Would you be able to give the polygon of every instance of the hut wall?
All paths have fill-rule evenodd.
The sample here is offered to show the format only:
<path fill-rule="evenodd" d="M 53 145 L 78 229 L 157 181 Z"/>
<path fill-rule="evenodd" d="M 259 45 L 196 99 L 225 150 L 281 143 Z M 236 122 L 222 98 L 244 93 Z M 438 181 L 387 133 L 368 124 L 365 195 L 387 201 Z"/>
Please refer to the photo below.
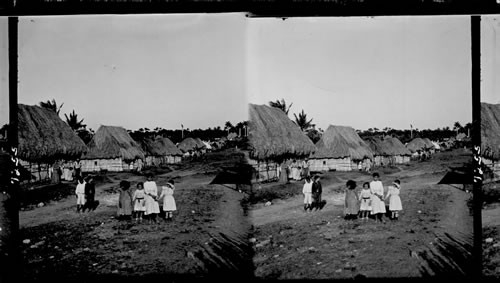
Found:
<path fill-rule="evenodd" d="M 175 156 L 167 155 L 169 156 L 164 156 L 164 163 L 169 164 L 179 163 L 181 161 L 182 157 L 180 156 Z"/>
<path fill-rule="evenodd" d="M 349 157 L 344 157 L 346 158 L 341 158 L 333 159 L 335 158 L 323 159 L 310 159 L 310 170 L 313 171 L 328 171 L 332 170 L 341 171 L 351 171 L 353 167 L 352 166 L 351 158 Z M 354 168 L 357 168 L 357 164 L 356 162 L 356 167 Z"/>
<path fill-rule="evenodd" d="M 253 167 L 255 173 L 252 177 L 252 181 L 265 181 L 269 180 L 276 179 L 279 177 L 277 171 L 278 165 L 276 162 L 272 161 L 263 161 L 257 162 L 259 161 L 252 159 L 248 159 L 249 164 Z"/>
<path fill-rule="evenodd" d="M 491 169 L 493 171 L 495 179 L 500 177 L 500 161 L 496 160 L 495 161 L 483 157 L 482 160 L 484 165 Z"/>
<path fill-rule="evenodd" d="M 105 170 L 113 172 L 120 172 L 124 170 L 123 162 L 121 158 L 117 158 L 113 159 L 95 159 L 81 160 L 82 165 L 81 166 L 82 172 L 97 172 L 103 170 Z M 128 163 L 126 168 L 127 170 L 128 168 Z"/>
<path fill-rule="evenodd" d="M 146 166 L 159 166 L 164 163 L 164 161 L 163 157 L 153 156 L 146 156 L 145 162 Z"/>
<path fill-rule="evenodd" d="M 126 171 L 135 170 L 141 171 L 144 164 L 144 163 L 141 159 L 137 159 L 133 161 L 126 161 L 122 160 L 121 164 L 122 168 L 122 171 Z"/>
<path fill-rule="evenodd" d="M 410 156 L 404 155 L 405 156 L 400 155 L 396 155 L 395 157 L 394 155 L 395 163 L 398 164 L 404 164 L 410 162 Z"/>
<path fill-rule="evenodd" d="M 50 165 L 45 163 L 41 163 L 41 164 L 29 162 L 30 161 L 19 160 L 20 165 L 26 169 L 31 175 L 32 177 L 31 181 L 37 181 L 50 179 L 51 177 L 49 173 L 49 169 Z"/>

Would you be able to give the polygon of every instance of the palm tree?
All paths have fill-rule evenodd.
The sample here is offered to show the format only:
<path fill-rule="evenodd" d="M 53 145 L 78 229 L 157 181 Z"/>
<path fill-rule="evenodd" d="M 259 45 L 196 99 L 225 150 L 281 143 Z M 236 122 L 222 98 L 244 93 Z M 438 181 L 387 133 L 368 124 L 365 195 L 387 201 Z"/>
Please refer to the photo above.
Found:
<path fill-rule="evenodd" d="M 457 121 L 458 122 L 455 122 L 453 126 L 453 130 L 458 134 L 459 132 L 463 130 L 463 128 L 461 124 Z"/>
<path fill-rule="evenodd" d="M 225 131 L 226 129 L 229 135 L 229 131 L 234 128 L 233 124 L 229 121 L 226 121 L 224 128 Z"/>
<path fill-rule="evenodd" d="M 39 105 L 44 108 L 54 111 L 58 116 L 60 112 L 60 110 L 64 104 L 63 102 L 60 106 L 58 106 L 56 101 L 54 100 L 56 99 L 52 99 L 52 101 L 48 100 L 45 102 L 40 102 Z"/>
<path fill-rule="evenodd" d="M 67 124 L 71 127 L 72 130 L 77 131 L 81 129 L 85 129 L 87 125 L 83 124 L 84 119 L 78 120 L 78 116 L 75 112 L 74 109 L 69 115 L 69 116 L 66 114 L 64 114 L 66 119 Z"/>
<path fill-rule="evenodd" d="M 314 119 L 307 120 L 307 114 L 306 114 L 303 109 L 299 114 L 298 116 L 295 114 L 294 113 L 295 119 L 295 123 L 300 127 L 302 131 L 304 131 L 312 127 L 312 120 Z"/>
<path fill-rule="evenodd" d="M 271 101 L 269 101 L 269 105 L 272 107 L 280 109 L 288 115 L 290 109 L 293 104 L 292 102 L 288 107 L 287 107 L 286 103 L 284 99 L 281 99 L 281 101 L 277 100 L 275 102 Z"/>

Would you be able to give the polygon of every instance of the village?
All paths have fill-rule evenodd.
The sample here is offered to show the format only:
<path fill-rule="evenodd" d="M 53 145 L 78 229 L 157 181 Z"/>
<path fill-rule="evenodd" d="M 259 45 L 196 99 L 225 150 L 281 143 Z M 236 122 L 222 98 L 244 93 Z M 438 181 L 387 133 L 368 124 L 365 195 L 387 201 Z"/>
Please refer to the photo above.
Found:
<path fill-rule="evenodd" d="M 470 276 L 473 244 L 472 189 L 472 122 L 470 118 L 469 17 L 409 18 L 256 19 L 237 14 L 219 15 L 190 15 L 143 17 L 36 17 L 20 19 L 19 86 L 17 113 L 19 189 L 19 221 L 23 279 L 37 281 L 57 279 L 70 280 L 157 278 L 170 280 L 226 277 L 280 280 L 451 277 Z M 485 246 L 492 260 L 487 272 L 495 272 L 497 227 L 494 221 L 485 229 Z M 483 157 L 494 173 L 497 163 L 494 138 Z M 495 188 L 484 211 L 495 211 L 498 200 Z M 66 47 L 59 52 L 53 52 L 58 44 Z M 0 128 L 2 135 L 9 125 Z"/>
<path fill-rule="evenodd" d="M 136 275 L 170 274 L 174 276 L 211 274 L 217 271 L 252 273 L 251 248 L 247 241 L 250 224 L 240 203 L 243 194 L 230 186 L 235 182 L 225 181 L 228 170 L 240 168 L 244 158 L 243 152 L 238 148 L 244 146 L 244 135 L 235 133 L 236 129 L 214 142 L 203 142 L 197 137 L 187 137 L 176 145 L 169 138 L 159 136 L 141 143 L 134 141 L 123 127 L 102 126 L 97 130 L 88 144 L 84 144 L 75 131 L 50 108 L 19 104 L 19 156 L 22 162 L 20 227 L 23 239 L 24 275 L 26 279 L 40 280 L 58 272 L 64 277 L 98 276 L 103 274 Z M 124 192 L 119 183 L 127 179 L 134 187 L 139 182 L 144 182 L 150 174 L 161 189 L 171 179 L 175 182 L 175 200 L 179 209 L 173 213 L 174 222 L 170 223 L 163 220 L 153 225 L 131 221 L 120 221 L 117 213 Z M 91 175 L 95 183 L 95 206 L 87 211 L 78 211 L 75 198 L 75 188 L 80 180 Z M 156 260 L 160 260 L 155 268 L 145 268 Z M 159 256 L 167 252 L 169 257 Z"/>
<path fill-rule="evenodd" d="M 471 151 L 463 133 L 445 141 L 431 141 L 424 137 L 416 137 L 405 145 L 396 137 L 388 135 L 363 140 L 352 127 L 330 125 L 315 145 L 282 110 L 270 106 L 250 104 L 249 144 L 251 149 L 250 162 L 256 168 L 254 178 L 258 188 L 254 188 L 254 194 L 248 201 L 252 204 L 250 215 L 254 229 L 255 273 L 258 278 L 293 279 L 313 278 L 402 277 L 418 277 L 426 275 L 469 274 L 467 262 L 470 258 L 472 245 L 472 220 L 470 208 L 471 195 L 463 179 L 443 180 L 448 173 L 454 172 L 460 176 L 470 174 Z M 375 223 L 372 215 L 367 223 L 362 221 L 345 222 L 345 183 L 350 179 L 358 184 L 358 193 L 362 184 L 371 180 L 373 171 L 380 174 L 386 193 L 389 186 L 396 178 L 402 181 L 401 196 L 404 208 L 400 221 L 389 220 L 389 204 L 386 200 L 387 212 L 385 225 Z M 324 207 L 311 213 L 304 212 L 302 188 L 306 175 L 321 175 Z M 308 173 L 294 175 L 293 171 L 303 171 L 304 166 Z M 376 265 L 370 264 L 376 260 L 381 262 Z"/>

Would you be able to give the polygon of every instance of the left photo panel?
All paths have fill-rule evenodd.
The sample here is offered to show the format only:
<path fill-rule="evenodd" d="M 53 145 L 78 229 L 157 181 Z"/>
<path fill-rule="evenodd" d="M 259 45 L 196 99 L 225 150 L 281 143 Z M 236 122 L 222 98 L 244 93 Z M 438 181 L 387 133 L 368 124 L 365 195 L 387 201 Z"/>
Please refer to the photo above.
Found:
<path fill-rule="evenodd" d="M 36 17 L 20 17 L 18 25 L 18 145 L 21 173 L 20 209 L 19 213 L 23 278 L 28 280 L 48 278 L 52 275 L 79 279 L 104 275 L 131 276 L 165 275 L 192 276 L 219 274 L 253 274 L 252 248 L 249 242 L 251 226 L 242 203 L 249 190 L 250 179 L 245 159 L 248 114 L 245 81 L 245 16 L 241 14 L 151 15 L 121 15 Z M 1 124 L 6 124 L 2 107 Z M 5 73 L 2 69 L 2 93 Z"/>

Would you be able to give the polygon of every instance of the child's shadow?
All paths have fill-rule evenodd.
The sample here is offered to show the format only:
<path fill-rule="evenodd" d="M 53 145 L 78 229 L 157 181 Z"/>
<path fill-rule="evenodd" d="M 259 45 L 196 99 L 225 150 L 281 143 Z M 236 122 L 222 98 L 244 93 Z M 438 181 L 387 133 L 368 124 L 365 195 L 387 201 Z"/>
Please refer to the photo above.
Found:
<path fill-rule="evenodd" d="M 327 202 L 326 200 L 322 200 L 318 205 L 319 210 L 321 210 L 325 207 Z"/>

